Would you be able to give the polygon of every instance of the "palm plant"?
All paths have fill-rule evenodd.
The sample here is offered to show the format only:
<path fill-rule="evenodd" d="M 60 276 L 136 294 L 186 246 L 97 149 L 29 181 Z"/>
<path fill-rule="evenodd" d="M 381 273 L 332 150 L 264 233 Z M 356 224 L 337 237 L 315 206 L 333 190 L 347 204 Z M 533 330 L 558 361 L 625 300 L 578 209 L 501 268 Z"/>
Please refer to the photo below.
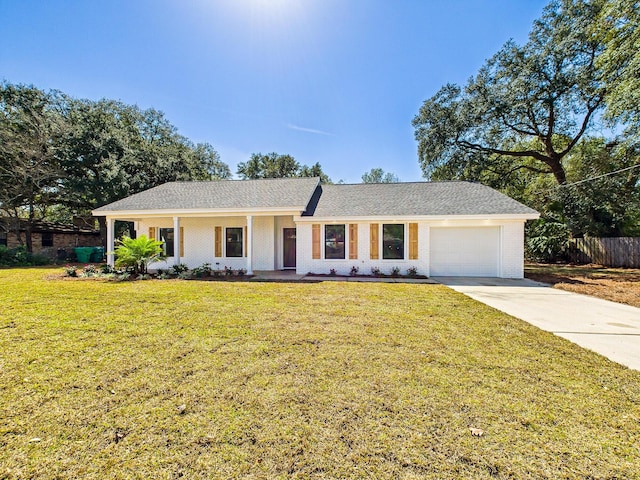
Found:
<path fill-rule="evenodd" d="M 118 241 L 118 245 L 115 251 L 116 259 L 116 266 L 121 267 L 132 267 L 135 274 L 143 275 L 147 273 L 147 267 L 149 263 L 155 262 L 166 258 L 163 249 L 163 242 L 142 235 L 135 239 L 128 237 L 124 237 Z"/>

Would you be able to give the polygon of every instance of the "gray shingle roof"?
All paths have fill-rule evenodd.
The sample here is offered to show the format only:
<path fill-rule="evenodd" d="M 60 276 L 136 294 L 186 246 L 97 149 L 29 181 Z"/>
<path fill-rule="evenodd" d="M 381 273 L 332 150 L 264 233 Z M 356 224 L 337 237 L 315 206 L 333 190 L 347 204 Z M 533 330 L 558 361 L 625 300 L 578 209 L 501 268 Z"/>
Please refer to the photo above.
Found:
<path fill-rule="evenodd" d="M 170 182 L 133 195 L 96 209 L 96 212 L 153 210 L 225 209 L 255 209 L 288 208 L 301 211 L 306 207 L 320 179 L 316 178 L 286 178 L 279 179 L 241 180 L 198 182 Z"/>
<path fill-rule="evenodd" d="M 447 215 L 489 215 L 496 214 L 537 215 L 536 211 L 497 191 L 481 184 L 461 181 L 449 182 L 425 182 L 378 184 L 322 185 L 320 195 L 314 195 L 317 205 L 310 205 L 305 215 L 317 217 L 415 216 Z"/>
<path fill-rule="evenodd" d="M 304 212 L 302 216 L 324 217 L 425 216 L 476 215 L 519 215 L 536 216 L 537 212 L 503 194 L 481 184 L 461 181 L 378 184 L 318 185 L 319 178 L 288 178 L 282 179 L 242 180 L 201 182 L 170 182 L 98 208 L 94 212 L 137 211 L 167 210 L 176 212 L 195 209 L 265 210 L 278 208 Z"/>

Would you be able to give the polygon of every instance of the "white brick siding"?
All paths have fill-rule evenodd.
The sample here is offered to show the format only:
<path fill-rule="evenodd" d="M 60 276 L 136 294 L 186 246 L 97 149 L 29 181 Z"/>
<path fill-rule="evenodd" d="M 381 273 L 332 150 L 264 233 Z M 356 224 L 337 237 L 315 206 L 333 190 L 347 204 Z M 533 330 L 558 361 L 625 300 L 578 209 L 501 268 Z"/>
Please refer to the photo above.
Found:
<path fill-rule="evenodd" d="M 502 227 L 502 236 L 501 240 L 502 252 L 502 267 L 501 278 L 523 278 L 524 274 L 524 222 L 519 222 L 514 222 L 504 223 Z"/>
<path fill-rule="evenodd" d="M 340 275 L 349 275 L 352 266 L 358 266 L 360 274 L 371 274 L 371 267 L 378 267 L 382 273 L 389 274 L 393 267 L 398 267 L 403 275 L 411 267 L 416 267 L 419 274 L 430 275 L 429 269 L 430 261 L 430 230 L 432 226 L 465 227 L 477 227 L 496 226 L 500 227 L 499 263 L 498 270 L 500 276 L 506 278 L 523 278 L 524 226 L 524 221 L 510 221 L 506 222 L 488 221 L 444 221 L 440 222 L 418 222 L 418 260 L 408 260 L 408 221 L 405 225 L 405 260 L 371 260 L 369 251 L 370 231 L 370 223 L 358 223 L 358 259 L 328 260 L 312 258 L 312 223 L 299 223 L 297 227 L 297 273 L 304 274 L 309 272 L 327 274 L 333 269 Z M 346 226 L 345 256 L 348 257 L 349 233 L 348 222 L 344 222 Z M 321 257 L 324 257 L 324 223 L 321 223 Z M 377 221 L 379 225 L 393 222 Z"/>

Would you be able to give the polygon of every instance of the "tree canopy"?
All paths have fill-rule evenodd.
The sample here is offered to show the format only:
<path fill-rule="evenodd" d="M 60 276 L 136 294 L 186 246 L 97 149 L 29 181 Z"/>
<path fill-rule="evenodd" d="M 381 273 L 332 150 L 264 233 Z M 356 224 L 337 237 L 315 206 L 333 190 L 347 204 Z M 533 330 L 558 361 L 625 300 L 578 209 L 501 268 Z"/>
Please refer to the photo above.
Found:
<path fill-rule="evenodd" d="M 136 106 L 110 100 L 93 101 L 71 98 L 58 91 L 46 92 L 31 86 L 0 83 L 0 183 L 0 215 L 27 218 L 27 249 L 32 250 L 29 227 L 37 219 L 46 218 L 54 210 L 57 217 L 84 214 L 97 207 L 168 181 L 179 180 L 205 180 L 231 177 L 230 168 L 221 161 L 218 152 L 209 144 L 194 144 L 179 133 L 160 111 L 153 109 L 142 110 Z"/>
<path fill-rule="evenodd" d="M 399 178 L 394 174 L 390 172 L 386 172 L 381 168 L 372 168 L 369 172 L 365 172 L 362 176 L 362 183 L 395 183 L 399 182 Z"/>
<path fill-rule="evenodd" d="M 419 160 L 425 176 L 476 179 L 482 170 L 491 170 L 502 175 L 509 175 L 520 170 L 552 174 L 559 185 L 566 182 L 566 174 L 562 161 L 590 127 L 597 112 L 602 109 L 605 87 L 595 60 L 605 47 L 590 32 L 590 24 L 597 19 L 601 9 L 599 3 L 576 0 L 552 1 L 544 11 L 542 18 L 535 22 L 527 43 L 521 47 L 512 41 L 507 42 L 464 87 L 449 84 L 425 102 L 413 121 L 418 147 Z"/>
<path fill-rule="evenodd" d="M 257 153 L 253 153 L 248 162 L 242 162 L 238 164 L 237 173 L 241 179 L 285 178 L 296 177 L 320 177 L 322 183 L 331 183 L 331 179 L 323 171 L 321 165 L 317 163 L 311 166 L 303 165 L 299 164 L 291 155 L 273 152 L 267 154 Z"/>
<path fill-rule="evenodd" d="M 426 178 L 437 180 L 457 179 L 479 181 L 502 191 L 543 212 L 543 222 L 561 224 L 575 236 L 588 235 L 604 236 L 637 234 L 640 230 L 637 139 L 630 141 L 640 122 L 640 74 L 640 35 L 639 31 L 640 7 L 635 0 L 553 0 L 534 23 L 527 42 L 521 46 L 510 40 L 463 86 L 448 83 L 423 104 L 413 121 L 420 165 Z M 618 135 L 625 126 L 625 135 L 604 137 L 606 117 Z"/>

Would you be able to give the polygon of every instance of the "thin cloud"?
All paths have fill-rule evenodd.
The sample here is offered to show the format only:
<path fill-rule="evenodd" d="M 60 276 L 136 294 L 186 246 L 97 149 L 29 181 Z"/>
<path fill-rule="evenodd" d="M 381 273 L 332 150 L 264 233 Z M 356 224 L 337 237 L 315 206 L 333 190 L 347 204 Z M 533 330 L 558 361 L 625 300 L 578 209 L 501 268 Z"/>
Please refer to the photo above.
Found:
<path fill-rule="evenodd" d="M 335 136 L 335 134 L 328 132 L 316 129 L 309 128 L 303 127 L 293 124 L 287 124 L 287 128 L 294 130 L 310 133 L 315 134 L 329 136 Z"/>

